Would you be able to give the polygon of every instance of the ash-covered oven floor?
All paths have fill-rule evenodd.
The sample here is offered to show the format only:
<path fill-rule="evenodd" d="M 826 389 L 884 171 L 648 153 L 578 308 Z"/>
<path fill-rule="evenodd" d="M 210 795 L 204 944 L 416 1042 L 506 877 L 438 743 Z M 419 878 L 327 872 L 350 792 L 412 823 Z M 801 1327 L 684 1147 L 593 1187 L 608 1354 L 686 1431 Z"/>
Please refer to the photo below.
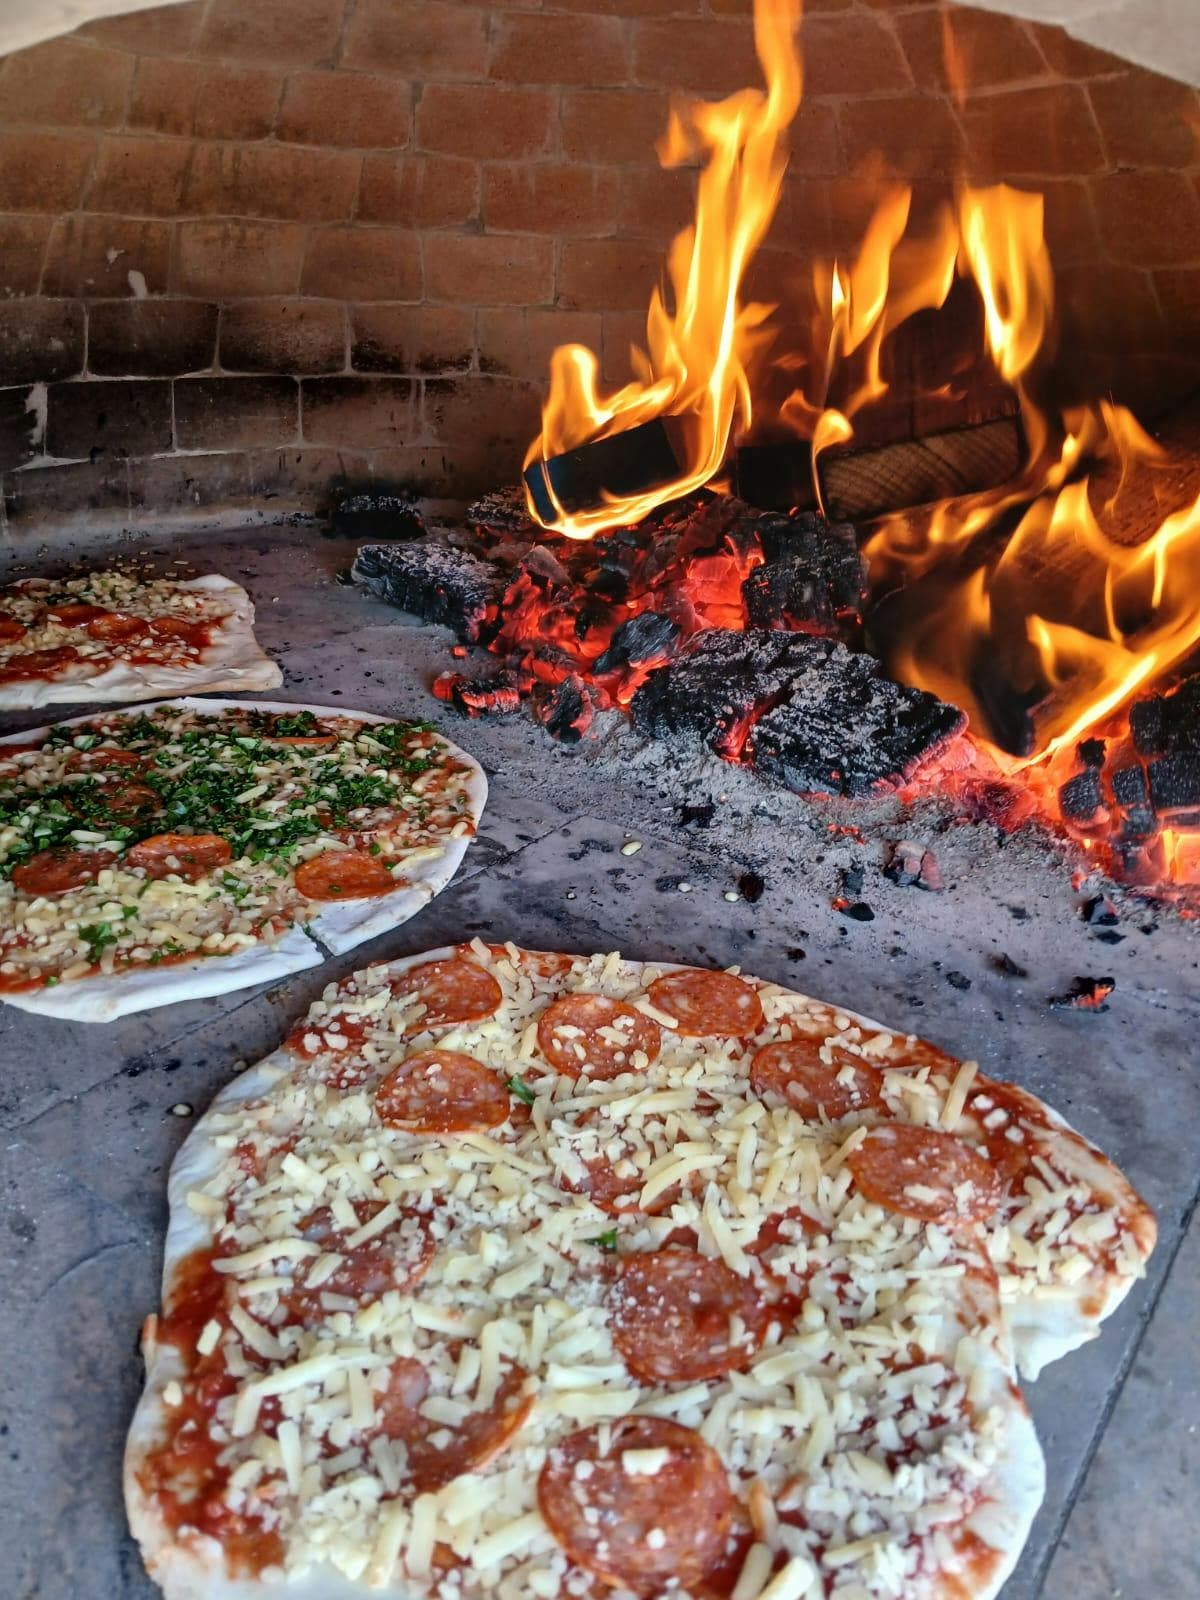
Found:
<path fill-rule="evenodd" d="M 1048 1497 L 1004 1600 L 1123 1600 L 1200 1594 L 1200 1547 L 1194 1539 L 1190 1487 L 1200 1475 L 1200 1400 L 1192 1332 L 1200 1318 L 1200 1232 L 1191 1223 L 1200 1174 L 1200 927 L 1126 900 L 1116 930 L 1087 924 L 1068 863 L 1034 839 L 981 826 L 937 831 L 938 805 L 902 820 L 886 802 L 823 811 L 732 767 L 643 744 L 614 717 L 571 750 L 554 743 L 522 716 L 467 724 L 429 696 L 431 679 L 450 665 L 450 637 L 335 581 L 354 548 L 302 528 L 256 528 L 161 543 L 156 558 L 223 572 L 245 584 L 258 604 L 258 637 L 286 671 L 279 698 L 436 719 L 486 765 L 492 793 L 480 836 L 454 884 L 418 917 L 380 941 L 280 985 L 143 1013 L 104 1027 L 67 1024 L 0 1008 L 0 1116 L 3 1120 L 3 1289 L 0 1306 L 0 1593 L 18 1600 L 147 1600 L 155 1593 L 126 1529 L 119 1482 L 124 1431 L 140 1385 L 139 1322 L 157 1304 L 167 1167 L 195 1115 L 242 1065 L 269 1050 L 322 986 L 359 966 L 476 934 L 569 951 L 617 947 L 630 956 L 743 967 L 922 1035 L 1042 1095 L 1122 1166 L 1158 1212 L 1161 1238 L 1147 1278 L 1095 1342 L 1026 1388 L 1048 1458 Z M 938 894 L 892 884 L 882 874 L 886 843 L 907 836 L 934 847 L 945 886 Z M 1079 975 L 1116 979 L 1106 1012 L 1050 1007 Z M 4 566 L 13 574 L 62 568 L 65 544 L 16 546 Z M 71 556 L 156 553 L 144 534 Z M 871 909 L 870 921 L 834 908 L 848 898 Z M 3 732 L 45 720 L 33 715 L 0 723 Z"/>

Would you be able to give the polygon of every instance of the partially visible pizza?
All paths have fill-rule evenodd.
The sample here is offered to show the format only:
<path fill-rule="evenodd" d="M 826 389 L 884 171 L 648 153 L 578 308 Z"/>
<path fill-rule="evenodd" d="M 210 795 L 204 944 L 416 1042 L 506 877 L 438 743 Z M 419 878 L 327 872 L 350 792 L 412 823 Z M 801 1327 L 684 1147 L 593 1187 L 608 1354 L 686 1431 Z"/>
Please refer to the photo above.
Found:
<path fill-rule="evenodd" d="M 1043 1492 L 1042 1454 L 1014 1376 L 1014 1357 L 1040 1359 L 1078 1343 L 1137 1278 L 1154 1241 L 1153 1218 L 1119 1171 L 1038 1102 L 921 1043 L 745 975 L 473 943 L 369 968 L 328 989 L 274 1054 L 229 1085 L 194 1129 L 172 1167 L 162 1310 L 143 1330 L 148 1375 L 126 1453 L 126 1505 L 149 1570 L 170 1600 L 194 1597 L 432 1600 L 692 1596 L 699 1600 L 980 1600 L 997 1594 L 1018 1556 Z"/>
<path fill-rule="evenodd" d="M 145 1007 L 237 989 L 304 969 L 405 921 L 451 880 L 474 834 L 486 795 L 486 781 L 475 761 L 426 724 L 299 705 L 185 699 L 85 717 L 0 741 L 0 999 L 25 1009 L 82 1020 L 107 1020 Z"/>
<path fill-rule="evenodd" d="M 141 578 L 116 568 L 65 579 L 27 578 L 0 587 L 0 709 L 26 709 L 67 702 L 131 701 L 180 692 L 272 689 L 282 682 L 281 670 L 260 650 L 253 635 L 254 607 L 245 591 L 231 580 L 213 574 L 193 579 Z"/>

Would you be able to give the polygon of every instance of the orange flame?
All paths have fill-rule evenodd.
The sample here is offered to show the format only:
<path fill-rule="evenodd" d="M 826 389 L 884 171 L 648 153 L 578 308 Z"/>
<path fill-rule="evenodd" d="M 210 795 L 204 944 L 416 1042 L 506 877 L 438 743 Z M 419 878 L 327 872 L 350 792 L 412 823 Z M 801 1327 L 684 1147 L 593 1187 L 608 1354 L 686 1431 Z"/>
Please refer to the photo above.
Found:
<path fill-rule="evenodd" d="M 660 504 L 708 483 L 721 466 L 732 431 L 748 428 L 753 410 L 745 363 L 765 343 L 763 324 L 772 308 L 740 300 L 744 274 L 774 215 L 786 162 L 780 140 L 799 106 L 803 81 L 793 38 L 801 18 L 801 0 L 756 0 L 755 44 L 767 91 L 746 89 L 718 103 L 690 102 L 674 106 L 659 151 L 663 166 L 676 166 L 697 155 L 703 155 L 694 222 L 675 237 L 666 263 L 671 305 L 660 287 L 653 292 L 647 318 L 646 351 L 632 351 L 637 378 L 612 394 L 600 390 L 596 355 L 582 345 L 563 346 L 554 351 L 541 431 L 526 453 L 525 467 L 663 415 L 680 418 L 679 435 L 686 459 L 676 480 L 656 490 L 573 515 L 563 510 L 546 484 L 557 513 L 551 526 L 572 538 L 589 538 L 608 527 L 636 522 Z"/>

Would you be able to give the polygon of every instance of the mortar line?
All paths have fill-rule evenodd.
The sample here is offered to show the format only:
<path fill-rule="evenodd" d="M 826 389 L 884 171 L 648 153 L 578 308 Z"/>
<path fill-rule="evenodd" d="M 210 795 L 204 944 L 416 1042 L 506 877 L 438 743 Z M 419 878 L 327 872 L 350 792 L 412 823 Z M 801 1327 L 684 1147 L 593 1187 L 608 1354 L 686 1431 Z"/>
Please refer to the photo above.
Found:
<path fill-rule="evenodd" d="M 1157 1290 L 1143 1314 L 1136 1337 L 1132 1340 L 1118 1369 L 1071 1490 L 1058 1517 L 1053 1536 L 1035 1578 L 1035 1600 L 1042 1600 L 1051 1567 L 1060 1547 L 1072 1514 L 1084 1491 L 1089 1475 L 1145 1338 L 1154 1320 L 1192 1222 L 1200 1209 L 1200 1185 L 1196 1186 L 1182 1216 L 1177 1238 L 1168 1258 Z"/>

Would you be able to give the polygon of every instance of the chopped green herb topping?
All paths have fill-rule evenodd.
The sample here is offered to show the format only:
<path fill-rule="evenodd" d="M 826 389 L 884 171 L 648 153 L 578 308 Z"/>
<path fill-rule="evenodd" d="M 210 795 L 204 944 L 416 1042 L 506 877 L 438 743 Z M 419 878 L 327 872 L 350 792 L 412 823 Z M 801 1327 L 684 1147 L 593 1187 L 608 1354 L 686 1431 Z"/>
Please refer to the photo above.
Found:
<path fill-rule="evenodd" d="M 536 1094 L 524 1081 L 520 1076 L 514 1075 L 507 1080 L 505 1086 L 511 1094 L 522 1101 L 527 1105 L 531 1105 L 535 1102 Z"/>

